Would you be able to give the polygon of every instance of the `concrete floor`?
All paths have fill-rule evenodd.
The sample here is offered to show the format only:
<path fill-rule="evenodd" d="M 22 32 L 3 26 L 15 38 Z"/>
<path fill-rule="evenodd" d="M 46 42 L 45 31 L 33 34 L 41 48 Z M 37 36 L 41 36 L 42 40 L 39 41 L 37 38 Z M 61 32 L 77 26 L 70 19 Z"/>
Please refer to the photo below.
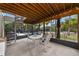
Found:
<path fill-rule="evenodd" d="M 0 56 L 4 56 L 5 54 L 5 38 L 0 38 Z"/>
<path fill-rule="evenodd" d="M 23 39 L 17 40 L 16 43 L 9 46 L 7 46 L 6 51 L 6 56 L 79 56 L 79 50 L 78 50 L 68 47 L 58 44 L 54 43 L 47 42 L 49 43 L 45 43 L 45 45 L 38 43 L 40 41 L 35 41 L 25 38 Z M 36 43 L 35 44 L 35 42 L 36 42 Z"/>
<path fill-rule="evenodd" d="M 5 42 L 0 42 L 0 56 L 4 56 L 5 54 Z"/>

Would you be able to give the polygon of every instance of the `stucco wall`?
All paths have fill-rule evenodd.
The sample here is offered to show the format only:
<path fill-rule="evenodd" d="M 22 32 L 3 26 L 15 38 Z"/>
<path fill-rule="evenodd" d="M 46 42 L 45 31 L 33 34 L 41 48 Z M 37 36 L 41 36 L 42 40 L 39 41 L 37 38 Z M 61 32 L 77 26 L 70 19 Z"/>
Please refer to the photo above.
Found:
<path fill-rule="evenodd" d="M 4 37 L 4 33 L 3 35 L 4 31 L 4 24 L 3 21 L 4 21 L 3 18 L 2 14 L 1 16 L 2 12 L 0 12 L 0 37 Z"/>

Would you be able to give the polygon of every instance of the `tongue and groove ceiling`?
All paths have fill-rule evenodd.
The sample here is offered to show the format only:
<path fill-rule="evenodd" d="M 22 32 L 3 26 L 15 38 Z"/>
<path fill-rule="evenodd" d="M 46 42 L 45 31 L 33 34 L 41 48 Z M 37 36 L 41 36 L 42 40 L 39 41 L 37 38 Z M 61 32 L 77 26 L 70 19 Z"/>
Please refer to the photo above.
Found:
<path fill-rule="evenodd" d="M 23 21 L 26 23 L 35 24 L 35 23 L 39 23 L 45 21 L 49 21 L 50 20 L 62 18 L 62 17 L 70 15 L 77 14 L 79 13 L 79 7 L 78 9 L 79 5 L 76 3 L 0 3 L 0 9 L 4 10 L 8 12 L 12 12 L 11 13 L 26 17 L 27 18 Z"/>

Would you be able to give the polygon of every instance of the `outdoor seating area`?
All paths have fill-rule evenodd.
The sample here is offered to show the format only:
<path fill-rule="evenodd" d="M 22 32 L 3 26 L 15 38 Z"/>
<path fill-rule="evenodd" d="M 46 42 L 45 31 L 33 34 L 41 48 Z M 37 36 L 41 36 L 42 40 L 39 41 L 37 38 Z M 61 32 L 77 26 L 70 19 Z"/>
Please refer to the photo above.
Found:
<path fill-rule="evenodd" d="M 59 55 L 64 56 L 62 55 L 71 56 L 79 56 L 79 7 L 78 3 L 1 3 L 0 6 L 0 36 L 1 40 L 3 37 L 3 42 L 5 43 L 4 46 L 3 50 L 5 50 L 2 55 L 9 56 L 61 56 Z"/>

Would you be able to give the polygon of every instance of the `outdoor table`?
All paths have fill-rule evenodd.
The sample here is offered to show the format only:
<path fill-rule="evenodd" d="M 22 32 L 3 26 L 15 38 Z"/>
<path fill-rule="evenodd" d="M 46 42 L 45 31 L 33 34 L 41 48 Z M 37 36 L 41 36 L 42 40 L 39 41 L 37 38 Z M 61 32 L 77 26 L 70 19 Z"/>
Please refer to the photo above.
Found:
<path fill-rule="evenodd" d="M 38 39 L 42 38 L 42 35 L 32 35 L 28 37 L 31 39 Z"/>
<path fill-rule="evenodd" d="M 40 42 L 40 40 L 43 36 L 43 34 L 39 35 L 33 35 L 29 36 L 29 39 L 33 40 L 35 45 L 35 48 Z"/>

